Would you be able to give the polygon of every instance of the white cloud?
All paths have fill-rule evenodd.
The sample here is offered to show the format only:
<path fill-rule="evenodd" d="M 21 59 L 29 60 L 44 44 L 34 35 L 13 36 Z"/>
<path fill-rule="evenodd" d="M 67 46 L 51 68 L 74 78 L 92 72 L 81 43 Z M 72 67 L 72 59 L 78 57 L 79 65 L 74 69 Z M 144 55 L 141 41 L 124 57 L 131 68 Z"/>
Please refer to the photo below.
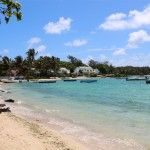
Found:
<path fill-rule="evenodd" d="M 45 56 L 47 56 L 51 57 L 52 56 L 51 53 L 46 53 Z"/>
<path fill-rule="evenodd" d="M 113 52 L 113 55 L 118 56 L 122 55 L 126 55 L 126 50 L 124 48 L 120 48 L 116 50 Z"/>
<path fill-rule="evenodd" d="M 130 29 L 134 29 L 139 28 L 145 26 L 149 26 L 150 24 L 150 5 L 149 5 L 142 11 L 135 10 L 129 11 L 129 13 L 128 14 L 122 13 L 116 13 L 112 14 L 106 18 L 105 22 L 101 24 L 100 24 L 99 28 L 101 28 L 107 30 L 117 30 Z"/>
<path fill-rule="evenodd" d="M 88 64 L 88 62 L 92 59 L 94 59 L 95 60 L 93 56 L 90 55 L 85 58 L 81 59 L 84 64 Z"/>
<path fill-rule="evenodd" d="M 111 51 L 115 49 L 116 48 L 92 48 L 87 50 L 90 52 L 103 51 Z"/>
<path fill-rule="evenodd" d="M 91 59 L 99 62 L 104 62 L 108 60 L 108 58 L 105 54 L 101 54 L 96 56 L 89 55 L 86 57 L 82 59 L 82 61 L 83 63 L 88 64 L 88 63 Z"/>
<path fill-rule="evenodd" d="M 50 22 L 44 26 L 44 29 L 46 33 L 51 34 L 60 34 L 64 31 L 69 31 L 71 27 L 71 25 L 72 19 L 70 18 L 66 18 L 66 19 L 63 17 L 62 17 L 56 22 Z"/>
<path fill-rule="evenodd" d="M 9 52 L 9 50 L 8 49 L 4 49 L 3 52 L 4 54 L 8 54 Z"/>
<path fill-rule="evenodd" d="M 41 41 L 42 40 L 38 37 L 33 37 L 27 42 L 28 44 L 28 48 L 32 48 L 32 46 L 33 46 L 40 43 Z"/>
<path fill-rule="evenodd" d="M 144 30 L 138 30 L 140 31 L 130 33 L 129 35 L 128 44 L 127 46 L 130 48 L 132 48 L 136 47 L 140 44 L 146 42 L 150 42 L 150 35 Z"/>
<path fill-rule="evenodd" d="M 150 61 L 149 57 L 150 59 L 150 54 L 145 54 L 147 55 L 143 54 L 137 54 L 129 57 L 119 58 L 118 59 L 114 58 L 110 60 L 113 65 L 118 66 L 150 66 L 149 63 L 150 65 Z"/>
<path fill-rule="evenodd" d="M 91 31 L 90 34 L 96 34 L 98 32 L 94 31 Z"/>
<path fill-rule="evenodd" d="M 3 55 L 8 55 L 9 51 L 8 49 L 3 49 L 0 54 L 0 55 L 5 56 Z"/>
<path fill-rule="evenodd" d="M 107 60 L 108 59 L 106 55 L 102 54 L 100 56 L 100 61 L 102 61 L 102 62 Z"/>
<path fill-rule="evenodd" d="M 35 49 L 39 52 L 37 53 L 41 53 L 45 52 L 46 48 L 46 46 L 45 45 L 41 45 L 39 46 Z"/>
<path fill-rule="evenodd" d="M 27 42 L 28 44 L 28 49 L 31 48 L 35 48 L 36 51 L 41 54 L 41 55 L 45 53 L 47 47 L 43 44 L 42 45 L 42 40 L 38 37 L 33 37 Z"/>
<path fill-rule="evenodd" d="M 65 43 L 65 46 L 78 47 L 85 45 L 89 42 L 88 41 L 84 39 L 79 39 L 69 42 Z"/>

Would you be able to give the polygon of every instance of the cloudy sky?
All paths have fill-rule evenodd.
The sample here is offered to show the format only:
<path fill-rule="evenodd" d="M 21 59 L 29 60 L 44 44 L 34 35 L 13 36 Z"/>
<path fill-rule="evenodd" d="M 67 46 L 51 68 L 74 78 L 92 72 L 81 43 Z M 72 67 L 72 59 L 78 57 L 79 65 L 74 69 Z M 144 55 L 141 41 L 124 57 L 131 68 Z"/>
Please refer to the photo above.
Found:
<path fill-rule="evenodd" d="M 86 62 L 90 59 L 95 59 L 101 61 L 108 61 L 117 66 L 125 65 L 142 66 L 150 66 L 150 0 L 20 0 L 23 8 L 23 20 L 17 23 L 13 17 L 8 25 L 4 24 L 4 23 L 0 25 L 0 55 L 8 55 L 13 58 L 17 55 L 24 55 L 28 48 L 35 48 L 39 53 L 39 55 L 46 55 L 51 56 L 53 55 L 65 60 L 68 55 L 72 55 L 81 59 Z"/>

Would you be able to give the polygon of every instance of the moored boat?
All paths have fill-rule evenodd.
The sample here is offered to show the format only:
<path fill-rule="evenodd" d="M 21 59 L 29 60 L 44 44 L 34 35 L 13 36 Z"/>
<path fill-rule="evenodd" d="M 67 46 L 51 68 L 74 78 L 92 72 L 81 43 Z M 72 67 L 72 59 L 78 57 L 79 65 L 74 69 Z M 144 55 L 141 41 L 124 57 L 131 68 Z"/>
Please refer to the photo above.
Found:
<path fill-rule="evenodd" d="M 56 83 L 56 80 L 47 80 L 41 79 L 36 82 L 40 83 Z"/>
<path fill-rule="evenodd" d="M 23 81 L 21 80 L 14 80 L 6 79 L 2 79 L 1 82 L 6 83 L 21 83 Z"/>
<path fill-rule="evenodd" d="M 146 84 L 150 84 L 150 79 L 148 79 L 147 81 L 146 79 Z"/>
<path fill-rule="evenodd" d="M 65 79 L 62 81 L 67 82 L 74 82 L 78 80 L 74 79 Z"/>
<path fill-rule="evenodd" d="M 80 80 L 80 83 L 90 83 L 97 82 L 97 80 L 95 79 L 83 79 L 85 80 Z"/>
<path fill-rule="evenodd" d="M 146 80 L 145 76 L 141 77 L 136 76 L 134 77 L 128 77 L 127 76 L 126 81 L 137 81 Z"/>

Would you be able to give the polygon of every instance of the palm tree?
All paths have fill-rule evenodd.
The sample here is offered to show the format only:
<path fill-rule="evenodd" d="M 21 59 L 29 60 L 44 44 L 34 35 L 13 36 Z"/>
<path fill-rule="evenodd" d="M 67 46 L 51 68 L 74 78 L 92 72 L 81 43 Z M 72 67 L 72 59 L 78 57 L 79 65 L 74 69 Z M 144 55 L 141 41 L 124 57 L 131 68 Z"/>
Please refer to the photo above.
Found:
<path fill-rule="evenodd" d="M 0 77 L 2 74 L 2 56 L 0 54 Z"/>
<path fill-rule="evenodd" d="M 23 60 L 22 56 L 16 56 L 15 59 L 14 63 L 14 67 L 18 70 L 20 74 L 22 74 L 23 68 Z"/>
<path fill-rule="evenodd" d="M 22 56 L 16 56 L 15 59 L 15 66 L 19 68 L 20 67 L 22 66 L 23 60 Z"/>
<path fill-rule="evenodd" d="M 59 58 L 52 56 L 51 59 L 51 68 L 54 72 L 55 76 L 56 74 L 59 69 L 60 58 Z"/>
<path fill-rule="evenodd" d="M 37 56 L 37 51 L 36 53 L 35 49 L 30 49 L 25 53 L 27 54 L 27 58 L 25 59 L 27 59 L 28 67 L 28 72 L 27 77 L 28 79 L 31 74 L 31 69 L 33 66 L 35 59 L 36 54 Z"/>
<path fill-rule="evenodd" d="M 30 49 L 25 53 L 27 54 L 27 58 L 28 62 L 32 64 L 35 59 L 36 54 L 37 56 L 37 51 L 36 53 L 35 49 Z"/>
<path fill-rule="evenodd" d="M 6 56 L 5 56 L 3 57 L 2 58 L 2 67 L 3 69 L 2 70 L 6 73 L 8 70 L 9 72 L 11 62 L 10 58 Z"/>

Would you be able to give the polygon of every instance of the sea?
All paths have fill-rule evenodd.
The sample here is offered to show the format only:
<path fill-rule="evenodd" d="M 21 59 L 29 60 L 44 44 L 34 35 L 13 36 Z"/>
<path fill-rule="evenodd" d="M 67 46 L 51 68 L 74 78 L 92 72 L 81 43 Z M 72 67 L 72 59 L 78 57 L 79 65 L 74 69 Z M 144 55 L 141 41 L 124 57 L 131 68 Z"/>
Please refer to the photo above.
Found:
<path fill-rule="evenodd" d="M 55 83 L 16 83 L 8 84 L 4 86 L 8 93 L 3 93 L 3 98 L 11 98 L 16 100 L 16 105 L 20 108 L 20 112 L 28 116 L 33 116 L 43 120 L 49 125 L 57 129 L 62 133 L 73 137 L 87 145 L 89 145 L 89 149 L 94 150 L 99 150 L 103 149 L 112 150 L 150 150 L 150 85 L 146 84 L 145 81 L 126 81 L 125 79 L 105 78 L 100 78 L 97 82 L 89 83 L 80 83 L 80 80 L 75 82 L 70 82 L 58 81 Z"/>

